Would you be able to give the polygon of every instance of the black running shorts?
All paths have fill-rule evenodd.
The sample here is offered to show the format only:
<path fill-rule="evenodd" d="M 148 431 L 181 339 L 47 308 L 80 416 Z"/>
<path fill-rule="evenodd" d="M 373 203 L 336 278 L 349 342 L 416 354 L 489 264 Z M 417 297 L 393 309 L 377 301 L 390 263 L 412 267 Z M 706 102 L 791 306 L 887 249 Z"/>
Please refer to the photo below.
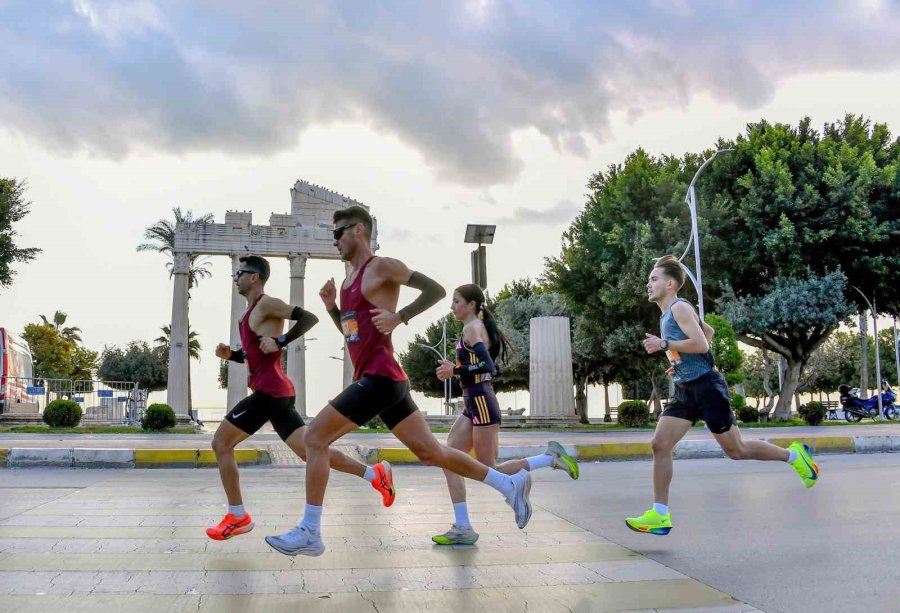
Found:
<path fill-rule="evenodd" d="M 730 394 L 727 383 L 721 373 L 715 370 L 711 370 L 697 379 L 683 384 L 676 383 L 674 397 L 666 406 L 661 415 L 689 420 L 693 424 L 702 419 L 710 431 L 715 434 L 721 434 L 727 432 L 736 421 L 731 405 Z"/>
<path fill-rule="evenodd" d="M 274 397 L 258 391 L 237 403 L 233 409 L 226 415 L 226 419 L 238 428 L 250 435 L 258 431 L 266 422 L 270 422 L 275 430 L 283 441 L 287 440 L 293 432 L 305 425 L 303 419 L 297 411 L 294 405 L 295 397 Z"/>
<path fill-rule="evenodd" d="M 482 426 L 499 425 L 501 421 L 501 414 L 498 402 L 491 383 L 483 383 L 464 388 L 463 393 L 465 406 L 463 415 L 472 421 L 473 426 L 477 427 Z"/>
<path fill-rule="evenodd" d="M 392 429 L 407 417 L 419 410 L 410 396 L 408 380 L 398 381 L 379 375 L 365 375 L 359 380 L 354 382 L 336 397 L 330 403 L 339 413 L 360 426 L 364 425 L 375 416 L 380 416 L 388 428 Z"/>

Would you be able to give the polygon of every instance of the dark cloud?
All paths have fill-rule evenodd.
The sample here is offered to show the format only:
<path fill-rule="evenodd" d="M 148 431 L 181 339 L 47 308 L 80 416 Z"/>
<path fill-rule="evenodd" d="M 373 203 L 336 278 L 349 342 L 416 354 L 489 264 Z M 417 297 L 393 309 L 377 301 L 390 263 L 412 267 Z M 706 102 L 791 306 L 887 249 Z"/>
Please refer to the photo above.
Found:
<path fill-rule="evenodd" d="M 570 200 L 561 200 L 553 207 L 546 209 L 541 209 L 522 207 L 515 208 L 511 216 L 498 220 L 497 224 L 512 225 L 552 225 L 567 224 L 573 221 L 582 209 Z"/>
<path fill-rule="evenodd" d="M 206 151 L 266 156 L 294 145 L 301 131 L 312 124 L 340 120 L 362 121 L 415 147 L 442 179 L 478 187 L 514 180 L 523 165 L 512 150 L 511 135 L 517 130 L 536 129 L 561 151 L 585 156 L 589 137 L 602 141 L 607 136 L 609 111 L 623 108 L 631 118 L 654 108 L 685 104 L 699 92 L 747 108 L 756 108 L 771 99 L 778 81 L 799 74 L 840 70 L 873 71 L 900 65 L 900 8 L 889 0 L 727 3 L 653 0 L 646 2 L 527 2 L 477 0 L 456 2 L 355 2 L 255 3 L 224 0 L 187 2 L 0 1 L 0 126 L 29 136 L 47 147 L 119 158 L 137 149 L 169 152 Z"/>

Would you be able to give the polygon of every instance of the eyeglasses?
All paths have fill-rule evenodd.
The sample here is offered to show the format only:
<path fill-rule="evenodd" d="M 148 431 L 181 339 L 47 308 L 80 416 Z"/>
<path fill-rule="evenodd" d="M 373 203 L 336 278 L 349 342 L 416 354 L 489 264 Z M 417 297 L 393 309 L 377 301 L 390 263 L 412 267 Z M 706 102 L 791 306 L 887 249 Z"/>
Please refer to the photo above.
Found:
<path fill-rule="evenodd" d="M 333 236 L 334 240 L 339 240 L 342 236 L 345 230 L 354 226 L 359 225 L 357 224 L 361 222 L 356 222 L 350 224 L 333 229 Z"/>
<path fill-rule="evenodd" d="M 234 273 L 233 278 L 236 280 L 240 278 L 242 274 L 252 274 L 256 273 L 256 271 L 243 269 L 239 269 Z"/>

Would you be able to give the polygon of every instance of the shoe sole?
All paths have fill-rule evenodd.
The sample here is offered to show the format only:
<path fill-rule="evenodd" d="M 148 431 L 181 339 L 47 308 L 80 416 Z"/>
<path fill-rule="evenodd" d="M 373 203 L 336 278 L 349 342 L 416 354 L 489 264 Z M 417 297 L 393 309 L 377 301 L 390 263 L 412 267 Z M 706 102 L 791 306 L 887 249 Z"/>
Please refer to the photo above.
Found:
<path fill-rule="evenodd" d="M 270 537 L 266 537 L 265 540 L 268 545 L 280 553 L 292 557 L 298 555 L 302 555 L 312 557 L 316 557 L 321 556 L 324 552 L 324 545 L 321 550 L 311 551 L 306 551 L 302 549 L 295 550 L 287 550 L 270 541 Z"/>
<path fill-rule="evenodd" d="M 650 534 L 660 536 L 668 535 L 672 528 L 670 527 L 652 528 L 642 529 L 634 527 L 626 520 L 625 523 L 628 528 L 633 531 L 643 534 Z"/>
<path fill-rule="evenodd" d="M 386 507 L 390 507 L 394 502 L 396 498 L 396 489 L 393 484 L 392 468 L 391 464 L 387 461 L 381 461 L 382 464 L 385 470 L 385 472 L 391 484 L 391 488 L 390 499 L 385 501 L 383 496 L 383 505 Z"/>
<path fill-rule="evenodd" d="M 441 546 L 464 545 L 469 546 L 474 545 L 478 541 L 479 535 L 477 535 L 472 539 L 460 540 L 452 541 L 448 539 L 444 542 L 437 540 L 443 537 L 440 536 L 432 537 L 432 541 L 437 545 Z"/>
<path fill-rule="evenodd" d="M 236 536 L 248 533 L 254 528 L 255 524 L 252 522 L 246 526 L 241 527 L 231 532 L 228 536 L 214 535 L 207 530 L 206 534 L 210 539 L 219 541 L 223 541 L 228 540 Z"/>
<path fill-rule="evenodd" d="M 795 449 L 800 457 L 810 468 L 813 476 L 810 478 L 801 476 L 804 485 L 807 489 L 812 487 L 817 483 L 819 471 L 819 468 L 816 463 L 812 461 L 811 449 L 805 443 L 801 443 L 797 448 L 792 444 L 789 448 Z"/>
<path fill-rule="evenodd" d="M 565 467 L 563 468 L 573 480 L 577 480 L 579 477 L 579 468 L 577 462 L 570 456 L 566 452 L 563 446 L 559 443 L 555 441 L 550 441 L 548 444 L 548 448 L 553 451 L 559 460 L 564 463 Z"/>
<path fill-rule="evenodd" d="M 526 506 L 526 515 L 522 524 L 520 526 L 517 520 L 517 525 L 519 529 L 524 529 L 529 522 L 532 515 L 532 506 L 529 499 L 531 486 L 532 482 L 530 473 L 526 474 L 525 489 L 523 495 L 523 499 Z"/>

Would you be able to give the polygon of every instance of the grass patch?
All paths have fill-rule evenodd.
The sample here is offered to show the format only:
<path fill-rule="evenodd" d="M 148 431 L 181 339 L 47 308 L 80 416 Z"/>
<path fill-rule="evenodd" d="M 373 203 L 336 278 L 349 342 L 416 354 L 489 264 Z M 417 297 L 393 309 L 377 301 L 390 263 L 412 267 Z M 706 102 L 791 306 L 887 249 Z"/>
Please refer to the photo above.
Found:
<path fill-rule="evenodd" d="M 121 426 L 92 426 L 68 428 L 53 428 L 46 426 L 10 426 L 6 427 L 0 427 L 0 432 L 17 433 L 56 434 L 155 434 L 159 433 L 168 434 L 192 434 L 197 433 L 195 429 L 191 427 L 174 428 L 160 431 L 155 431 L 143 430 L 139 427 Z"/>

